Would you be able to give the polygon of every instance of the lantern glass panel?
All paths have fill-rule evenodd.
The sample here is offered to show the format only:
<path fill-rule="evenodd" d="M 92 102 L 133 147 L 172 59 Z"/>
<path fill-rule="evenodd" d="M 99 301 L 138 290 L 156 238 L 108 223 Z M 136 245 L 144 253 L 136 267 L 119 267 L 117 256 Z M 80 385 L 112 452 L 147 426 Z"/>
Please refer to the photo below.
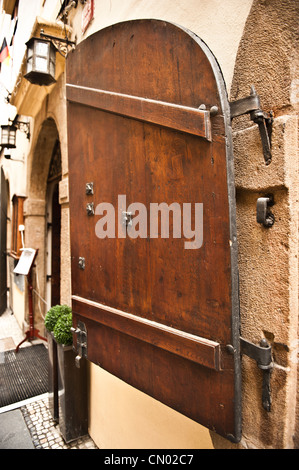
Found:
<path fill-rule="evenodd" d="M 15 131 L 11 131 L 10 133 L 9 131 L 9 138 L 8 143 L 11 145 L 15 145 L 16 136 Z"/>
<path fill-rule="evenodd" d="M 8 142 L 9 138 L 9 132 L 7 127 L 3 127 L 1 130 L 1 141 L 2 145 Z"/>
<path fill-rule="evenodd" d="M 51 43 L 50 52 L 50 60 L 54 62 L 55 64 L 56 60 L 56 49 Z"/>
<path fill-rule="evenodd" d="M 39 57 L 37 56 L 35 60 L 35 67 L 36 71 L 47 73 L 48 71 L 48 63 L 47 58 Z"/>
<path fill-rule="evenodd" d="M 55 62 L 51 61 L 50 62 L 50 73 L 54 78 L 55 74 Z"/>
<path fill-rule="evenodd" d="M 47 43 L 36 41 L 36 55 L 45 57 L 46 58 L 47 58 L 49 50 L 49 44 Z"/>
<path fill-rule="evenodd" d="M 33 43 L 29 44 L 28 43 L 27 52 L 27 60 L 30 59 L 32 59 L 33 53 Z"/>
<path fill-rule="evenodd" d="M 27 64 L 27 73 L 32 71 L 33 65 L 33 59 L 32 55 L 29 59 L 28 57 Z"/>

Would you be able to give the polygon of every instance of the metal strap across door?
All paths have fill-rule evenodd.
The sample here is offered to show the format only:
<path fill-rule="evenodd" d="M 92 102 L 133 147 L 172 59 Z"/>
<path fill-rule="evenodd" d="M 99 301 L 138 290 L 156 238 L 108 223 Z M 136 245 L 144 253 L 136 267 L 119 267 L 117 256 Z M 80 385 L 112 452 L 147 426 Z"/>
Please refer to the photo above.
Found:
<path fill-rule="evenodd" d="M 145 393 L 233 441 L 238 441 L 241 435 L 240 388 L 239 310 L 234 176 L 229 105 L 220 69 L 208 47 L 194 34 L 176 25 L 158 20 L 136 20 L 117 24 L 99 31 L 82 42 L 67 58 L 67 94 L 72 272 L 72 304 L 78 360 L 85 357 Z"/>

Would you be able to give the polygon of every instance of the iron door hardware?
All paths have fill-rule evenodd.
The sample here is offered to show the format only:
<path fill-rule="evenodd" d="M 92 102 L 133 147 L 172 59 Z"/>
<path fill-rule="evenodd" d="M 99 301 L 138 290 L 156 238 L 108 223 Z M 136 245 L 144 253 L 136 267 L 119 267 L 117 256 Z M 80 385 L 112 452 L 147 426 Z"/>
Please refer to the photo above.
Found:
<path fill-rule="evenodd" d="M 87 332 L 85 324 L 81 321 L 78 321 L 77 327 L 71 327 L 71 332 L 77 335 L 77 344 L 76 349 L 77 355 L 75 358 L 75 363 L 77 368 L 80 368 L 80 363 L 82 358 L 87 358 Z"/>
<path fill-rule="evenodd" d="M 132 226 L 132 212 L 128 212 L 124 211 L 122 213 L 122 222 L 124 226 L 129 227 L 127 226 Z"/>
<path fill-rule="evenodd" d="M 264 159 L 266 166 L 270 164 L 272 159 L 271 146 L 271 135 L 272 131 L 273 115 L 271 110 L 269 114 L 261 110 L 260 99 L 256 92 L 254 86 L 252 86 L 250 95 L 244 98 L 235 101 L 230 103 L 230 107 L 231 119 L 241 115 L 250 113 L 251 120 L 258 124 L 263 150 Z"/>
<path fill-rule="evenodd" d="M 93 202 L 91 203 L 87 203 L 86 207 L 86 211 L 88 216 L 93 216 L 95 212 L 94 211 L 94 204 Z"/>
<path fill-rule="evenodd" d="M 94 186 L 93 182 L 88 182 L 90 183 L 86 183 L 86 185 L 85 189 L 86 195 L 93 195 L 94 193 L 94 189 L 93 184 Z"/>
<path fill-rule="evenodd" d="M 262 404 L 265 410 L 269 412 L 271 411 L 271 395 L 270 380 L 271 372 L 273 368 L 272 355 L 272 348 L 269 344 L 266 339 L 262 339 L 259 346 L 246 340 L 242 337 L 240 337 L 241 354 L 244 354 L 256 361 L 258 366 L 263 372 L 262 399 Z"/>
<path fill-rule="evenodd" d="M 267 196 L 265 197 L 261 197 L 257 199 L 256 214 L 256 218 L 257 222 L 263 225 L 268 228 L 272 226 L 273 226 L 275 219 L 273 214 L 270 210 L 269 207 L 273 206 L 274 202 L 272 196 Z"/>
<path fill-rule="evenodd" d="M 83 257 L 79 257 L 78 264 L 79 268 L 82 270 L 86 269 L 85 268 L 85 258 Z"/>

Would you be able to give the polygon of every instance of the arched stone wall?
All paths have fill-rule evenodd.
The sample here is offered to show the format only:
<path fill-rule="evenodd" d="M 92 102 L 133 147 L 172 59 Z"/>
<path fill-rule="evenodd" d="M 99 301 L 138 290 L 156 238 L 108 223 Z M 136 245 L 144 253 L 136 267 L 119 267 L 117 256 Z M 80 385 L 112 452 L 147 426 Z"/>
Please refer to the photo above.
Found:
<path fill-rule="evenodd" d="M 274 110 L 274 119 L 272 137 L 272 162 L 267 167 L 264 162 L 259 131 L 248 115 L 233 120 L 235 169 L 237 192 L 237 221 L 239 248 L 241 335 L 257 344 L 264 336 L 273 346 L 274 369 L 271 376 L 272 398 L 272 409 L 269 414 L 261 408 L 262 375 L 253 360 L 243 357 L 243 436 L 249 446 L 277 448 L 288 448 L 294 446 L 296 378 L 298 339 L 297 335 L 298 315 L 298 171 L 297 153 L 298 103 L 298 82 L 295 78 L 298 67 L 298 32 L 299 4 L 291 0 L 255 0 L 245 26 L 237 56 L 231 90 L 231 100 L 239 99 L 249 95 L 252 84 L 261 98 L 262 109 L 267 112 Z M 256 223 L 256 198 L 273 193 L 275 223 L 269 230 Z"/>
<path fill-rule="evenodd" d="M 56 139 L 60 142 L 62 178 L 59 184 L 59 201 L 61 205 L 61 251 L 62 255 L 61 260 L 61 303 L 70 304 L 71 279 L 70 266 L 70 245 L 69 222 L 68 191 L 68 165 L 67 142 L 66 104 L 65 93 L 65 75 L 62 74 L 43 102 L 39 112 L 35 117 L 33 130 L 31 150 L 28 156 L 27 175 L 27 199 L 24 206 L 26 246 L 30 246 L 39 250 L 36 262 L 37 268 L 36 272 L 38 276 L 35 280 L 37 289 L 42 299 L 46 300 L 46 252 L 47 248 L 46 215 L 47 181 L 52 154 Z M 43 332 L 44 326 L 43 317 L 46 312 L 47 305 L 35 294 L 35 322 L 39 325 L 35 326 Z"/>
<path fill-rule="evenodd" d="M 37 328 L 43 331 L 43 317 L 46 312 L 46 306 L 42 299 L 45 299 L 46 275 L 46 239 L 47 235 L 46 216 L 46 205 L 47 183 L 50 164 L 55 143 L 59 137 L 57 127 L 53 118 L 47 118 L 41 124 L 31 157 L 28 163 L 27 182 L 27 199 L 24 206 L 25 224 L 25 239 L 26 247 L 31 247 L 38 250 L 38 255 L 36 259 L 36 266 L 34 282 L 34 317 Z"/>
<path fill-rule="evenodd" d="M 53 118 L 47 118 L 42 124 L 38 134 L 38 136 L 29 166 L 28 171 L 28 195 L 29 199 L 45 199 L 49 169 L 51 159 L 54 146 L 58 136 L 58 132 L 56 124 Z"/>

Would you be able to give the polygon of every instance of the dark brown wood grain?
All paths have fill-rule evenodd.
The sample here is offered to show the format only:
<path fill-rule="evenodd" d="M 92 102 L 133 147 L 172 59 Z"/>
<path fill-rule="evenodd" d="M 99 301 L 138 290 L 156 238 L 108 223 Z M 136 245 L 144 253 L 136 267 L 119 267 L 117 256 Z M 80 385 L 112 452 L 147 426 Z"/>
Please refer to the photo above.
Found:
<path fill-rule="evenodd" d="M 86 324 L 88 340 L 88 359 L 130 384 L 195 420 L 226 436 L 235 434 L 235 386 L 234 357 L 227 354 L 226 345 L 232 343 L 232 304 L 231 213 L 228 191 L 228 163 L 224 113 L 219 93 L 219 79 L 215 75 L 216 61 L 211 64 L 205 48 L 195 36 L 172 24 L 154 20 L 140 20 L 118 24 L 100 31 L 81 43 L 67 58 L 67 85 L 73 312 L 74 324 L 81 320 Z M 170 216 L 170 237 L 150 238 L 150 231 L 145 238 L 130 238 L 128 229 L 125 238 L 97 238 L 95 230 L 100 215 L 87 216 L 86 205 L 107 202 L 113 205 L 117 215 L 119 195 L 126 195 L 126 205 L 136 202 L 142 203 L 150 214 L 151 203 L 182 204 L 190 203 L 193 211 L 196 203 L 203 203 L 203 243 L 199 249 L 185 249 L 186 238 L 172 237 L 173 220 Z M 93 181 L 94 193 L 86 195 L 85 184 Z M 79 257 L 85 257 L 85 270 L 78 267 Z M 209 116 L 211 106 L 218 106 L 218 114 Z M 116 216 L 116 234 L 118 229 L 118 220 Z"/>

